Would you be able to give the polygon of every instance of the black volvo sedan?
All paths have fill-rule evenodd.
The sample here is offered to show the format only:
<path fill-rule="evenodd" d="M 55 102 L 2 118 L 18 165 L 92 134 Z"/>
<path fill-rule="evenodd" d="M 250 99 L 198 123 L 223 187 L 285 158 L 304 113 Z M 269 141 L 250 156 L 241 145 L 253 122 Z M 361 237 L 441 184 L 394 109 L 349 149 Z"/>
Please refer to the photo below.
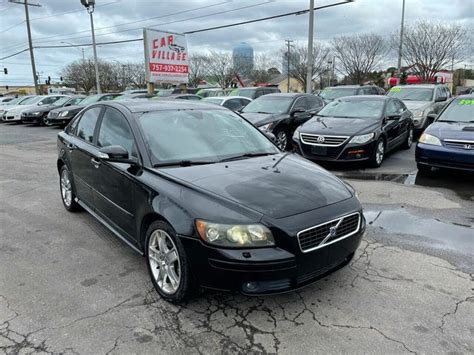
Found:
<path fill-rule="evenodd" d="M 145 257 L 153 285 L 163 298 L 172 302 L 182 301 L 198 286 L 215 289 L 237 291 L 251 295 L 282 292 L 302 287 L 346 265 L 354 255 L 365 229 L 361 206 L 352 188 L 322 168 L 292 153 L 282 153 L 263 133 L 237 114 L 215 105 L 177 102 L 116 102 L 96 103 L 82 110 L 58 137 L 58 167 L 62 200 L 68 212 L 84 208 L 132 248 Z"/>
<path fill-rule="evenodd" d="M 368 162 L 374 167 L 379 167 L 382 163 L 386 153 L 398 147 L 409 149 L 413 141 L 413 121 L 412 114 L 400 100 L 384 96 L 351 96 L 334 100 L 326 106 L 313 118 L 298 128 L 293 135 L 293 140 L 298 152 L 303 156 L 314 161 L 361 162 Z"/>

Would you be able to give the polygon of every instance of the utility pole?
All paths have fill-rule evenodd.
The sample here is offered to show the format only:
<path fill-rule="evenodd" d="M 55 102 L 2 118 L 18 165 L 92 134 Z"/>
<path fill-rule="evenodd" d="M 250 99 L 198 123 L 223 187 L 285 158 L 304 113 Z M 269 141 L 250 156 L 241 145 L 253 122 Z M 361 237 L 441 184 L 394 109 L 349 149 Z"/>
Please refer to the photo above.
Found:
<path fill-rule="evenodd" d="M 95 0 L 80 0 L 81 4 L 85 6 L 90 16 L 91 29 L 92 35 L 93 50 L 94 58 L 95 73 L 96 79 L 96 89 L 98 94 L 100 94 L 101 93 L 100 82 L 98 64 L 95 36 L 93 17 L 93 15 L 95 4 Z"/>
<path fill-rule="evenodd" d="M 36 68 L 34 55 L 31 34 L 31 32 L 29 16 L 29 10 L 28 6 L 32 6 L 41 7 L 41 5 L 39 4 L 30 4 L 29 5 L 28 0 L 23 0 L 23 2 L 20 0 L 9 0 L 9 2 L 19 4 L 23 4 L 25 8 L 26 23 L 27 29 L 30 56 L 34 83 L 35 88 L 35 92 L 38 96 L 40 94 L 37 77 L 36 74 Z"/>
<path fill-rule="evenodd" d="M 285 40 L 285 41 L 287 44 L 287 93 L 291 92 L 290 91 L 290 68 L 291 42 L 292 44 L 293 40 Z"/>
<path fill-rule="evenodd" d="M 313 45 L 314 23 L 314 0 L 310 0 L 309 17 L 308 41 L 308 46 L 307 51 L 308 49 L 307 60 L 307 68 L 306 89 L 306 93 L 312 93 L 312 82 L 313 60 Z"/>
<path fill-rule="evenodd" d="M 75 45 L 69 42 L 63 41 L 59 42 L 61 43 L 68 44 L 77 49 L 81 51 L 82 53 L 82 60 L 84 63 L 85 59 L 84 48 L 81 47 L 80 49 Z"/>
<path fill-rule="evenodd" d="M 402 53 L 403 45 L 404 27 L 405 7 L 405 0 L 402 0 L 402 13 L 400 31 L 399 51 L 398 56 L 398 66 L 397 66 L 399 78 L 400 78 L 401 74 L 401 67 Z"/>

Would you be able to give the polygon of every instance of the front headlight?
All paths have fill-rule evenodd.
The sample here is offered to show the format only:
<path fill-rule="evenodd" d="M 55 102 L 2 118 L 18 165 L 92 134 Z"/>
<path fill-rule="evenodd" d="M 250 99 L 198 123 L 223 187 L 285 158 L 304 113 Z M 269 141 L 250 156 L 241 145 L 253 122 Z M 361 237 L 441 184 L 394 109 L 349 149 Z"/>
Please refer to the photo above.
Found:
<path fill-rule="evenodd" d="M 356 136 L 355 136 L 351 139 L 349 143 L 353 143 L 362 144 L 367 142 L 374 138 L 375 134 L 376 133 L 372 133 L 368 134 Z"/>
<path fill-rule="evenodd" d="M 272 127 L 273 123 L 269 123 L 258 127 L 260 130 L 265 131 L 270 131 Z"/>
<path fill-rule="evenodd" d="M 420 143 L 424 143 L 425 144 L 441 146 L 442 145 L 440 140 L 438 137 L 425 133 L 424 133 L 420 136 L 419 141 Z"/>
<path fill-rule="evenodd" d="M 30 115 L 36 116 L 41 114 L 41 112 L 31 112 Z M 26 116 L 26 113 L 25 114 Z"/>
<path fill-rule="evenodd" d="M 296 129 L 293 134 L 293 135 L 292 139 L 298 141 L 299 139 L 299 135 L 300 133 L 298 129 Z"/>
<path fill-rule="evenodd" d="M 260 224 L 238 225 L 220 224 L 208 222 L 200 220 L 196 220 L 196 228 L 200 237 L 206 242 L 217 246 L 228 247 L 254 247 L 273 246 L 275 242 L 270 230 L 266 227 Z"/>
<path fill-rule="evenodd" d="M 418 118 L 423 117 L 424 113 L 424 111 L 422 110 L 413 110 L 412 113 L 413 113 L 413 117 Z"/>
<path fill-rule="evenodd" d="M 60 113 L 59 116 L 63 117 L 68 115 L 69 111 L 64 111 Z"/>

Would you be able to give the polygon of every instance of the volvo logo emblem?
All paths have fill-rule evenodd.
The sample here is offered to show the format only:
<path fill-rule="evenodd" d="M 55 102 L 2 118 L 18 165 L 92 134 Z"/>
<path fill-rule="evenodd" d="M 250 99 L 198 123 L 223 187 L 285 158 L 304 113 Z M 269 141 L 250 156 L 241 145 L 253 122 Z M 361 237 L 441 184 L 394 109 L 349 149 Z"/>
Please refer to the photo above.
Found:
<path fill-rule="evenodd" d="M 470 144 L 464 144 L 464 149 L 469 150 L 473 149 L 472 148 L 472 145 Z"/>
<path fill-rule="evenodd" d="M 337 234 L 337 226 L 333 226 L 329 228 L 329 237 L 331 238 L 336 236 Z"/>
<path fill-rule="evenodd" d="M 324 136 L 318 136 L 317 138 L 317 142 L 320 143 L 324 143 L 325 141 L 325 140 Z"/>

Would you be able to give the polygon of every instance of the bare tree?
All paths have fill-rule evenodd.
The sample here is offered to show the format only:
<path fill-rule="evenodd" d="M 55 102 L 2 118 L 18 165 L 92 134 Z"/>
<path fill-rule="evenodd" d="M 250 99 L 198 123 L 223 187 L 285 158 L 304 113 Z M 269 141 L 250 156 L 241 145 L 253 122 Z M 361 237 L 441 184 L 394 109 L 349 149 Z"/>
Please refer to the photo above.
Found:
<path fill-rule="evenodd" d="M 194 54 L 189 57 L 189 74 L 188 72 L 189 79 L 188 83 L 190 87 L 197 87 L 201 81 L 206 77 L 207 68 L 209 63 L 209 57 L 205 55 L 201 54 Z"/>
<path fill-rule="evenodd" d="M 432 81 L 436 73 L 449 65 L 453 65 L 460 62 L 464 59 L 465 51 L 465 29 L 458 25 L 446 25 L 424 21 L 420 21 L 413 25 L 406 27 L 404 37 L 402 51 L 402 57 L 415 74 L 423 81 Z M 394 36 L 392 38 L 392 45 L 399 39 Z"/>
<path fill-rule="evenodd" d="M 258 83 L 264 83 L 270 81 L 274 75 L 268 70 L 273 67 L 277 65 L 272 58 L 263 53 L 255 56 L 254 59 L 254 65 L 253 70 L 250 70 L 249 77 L 253 82 Z"/>
<path fill-rule="evenodd" d="M 231 53 L 211 51 L 207 56 L 206 71 L 206 75 L 210 80 L 216 82 L 222 89 L 230 87 L 236 76 L 238 71 L 233 65 L 232 61 L 232 57 Z"/>
<path fill-rule="evenodd" d="M 332 42 L 333 51 L 338 63 L 338 70 L 349 77 L 353 84 L 361 84 L 366 80 L 369 73 L 377 69 L 383 58 L 387 52 L 387 44 L 382 36 L 375 34 L 360 34 L 351 36 L 342 36 L 334 38 Z"/>
<path fill-rule="evenodd" d="M 303 88 L 306 88 L 308 67 L 307 66 L 308 50 L 306 46 L 295 46 L 292 50 L 293 54 L 290 57 L 289 74 L 301 84 Z M 328 59 L 330 52 L 329 48 L 319 43 L 315 43 L 313 47 L 313 61 L 311 77 L 313 78 L 321 74 L 326 68 Z M 286 52 L 285 48 L 284 52 Z"/>
<path fill-rule="evenodd" d="M 66 66 L 62 71 L 62 75 L 64 79 L 64 83 L 69 86 L 75 87 L 77 89 L 81 89 L 88 93 L 95 87 L 95 79 L 94 62 L 89 59 L 83 60 L 85 61 L 79 60 L 71 63 Z"/>

